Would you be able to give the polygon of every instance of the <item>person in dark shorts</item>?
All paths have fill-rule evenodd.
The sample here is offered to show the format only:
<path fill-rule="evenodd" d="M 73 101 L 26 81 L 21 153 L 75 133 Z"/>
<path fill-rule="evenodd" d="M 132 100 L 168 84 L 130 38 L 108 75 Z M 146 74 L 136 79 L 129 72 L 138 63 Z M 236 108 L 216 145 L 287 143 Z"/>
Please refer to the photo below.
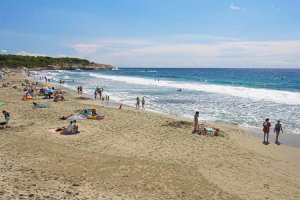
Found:
<path fill-rule="evenodd" d="M 269 135 L 271 124 L 269 121 L 269 118 L 267 118 L 263 124 L 264 139 L 264 144 L 268 144 L 269 142 Z M 267 142 L 266 139 L 266 135 L 267 137 Z"/>
<path fill-rule="evenodd" d="M 274 129 L 274 133 L 276 133 L 276 139 L 275 143 L 278 144 L 280 144 L 278 140 L 278 138 L 281 131 L 283 134 L 282 124 L 281 126 L 280 120 L 277 120 L 277 124 L 276 124 Z"/>

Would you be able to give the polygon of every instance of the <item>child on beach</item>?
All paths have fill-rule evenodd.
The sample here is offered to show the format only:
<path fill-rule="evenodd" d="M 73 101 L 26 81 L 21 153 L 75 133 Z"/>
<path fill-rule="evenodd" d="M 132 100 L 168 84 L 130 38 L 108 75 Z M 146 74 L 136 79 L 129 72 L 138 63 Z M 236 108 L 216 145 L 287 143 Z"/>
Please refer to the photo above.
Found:
<path fill-rule="evenodd" d="M 197 133 L 199 131 L 198 128 L 199 124 L 198 126 L 199 122 L 198 124 L 199 112 L 199 111 L 196 111 L 195 115 L 194 116 L 194 133 Z"/>
<path fill-rule="evenodd" d="M 271 125 L 270 121 L 269 123 L 269 118 L 267 118 L 263 124 L 264 139 L 264 144 L 269 144 L 269 139 L 268 141 L 269 137 L 269 133 Z M 265 139 L 266 135 L 267 137 L 267 142 Z"/>
<path fill-rule="evenodd" d="M 10 117 L 10 113 L 8 111 L 4 110 L 2 111 L 4 112 L 2 112 L 4 116 L 6 124 L 6 128 L 10 128 L 9 123 Z"/>
<path fill-rule="evenodd" d="M 274 133 L 276 133 L 276 139 L 275 143 L 278 144 L 280 144 L 278 140 L 278 138 L 281 131 L 283 133 L 282 125 L 280 124 L 280 120 L 277 120 L 277 124 L 276 124 L 274 129 Z"/>

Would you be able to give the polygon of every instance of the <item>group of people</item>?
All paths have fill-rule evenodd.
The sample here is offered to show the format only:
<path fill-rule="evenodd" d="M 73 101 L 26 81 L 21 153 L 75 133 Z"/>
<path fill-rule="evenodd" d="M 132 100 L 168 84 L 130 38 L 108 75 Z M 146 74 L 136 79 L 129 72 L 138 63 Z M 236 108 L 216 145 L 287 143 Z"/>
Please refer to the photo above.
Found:
<path fill-rule="evenodd" d="M 271 126 L 271 124 L 269 118 L 266 118 L 264 122 L 263 123 L 264 140 L 263 143 L 265 144 L 269 144 L 269 134 Z M 284 133 L 283 132 L 283 130 L 280 120 L 277 120 L 277 124 L 276 122 L 274 129 L 274 133 L 276 133 L 276 137 L 275 142 L 276 144 L 280 144 L 278 140 L 280 132 Z"/>
<path fill-rule="evenodd" d="M 83 94 L 83 90 L 82 85 L 81 85 L 77 87 L 78 94 L 82 94 L 81 95 Z"/>
<path fill-rule="evenodd" d="M 44 78 L 46 83 L 49 82 L 50 84 L 50 79 L 45 76 Z"/>
<path fill-rule="evenodd" d="M 79 129 L 77 123 L 76 125 L 76 120 L 72 120 L 74 121 L 70 121 L 70 122 L 67 127 L 68 128 L 62 127 L 63 128 L 58 128 L 54 131 L 61 132 L 61 134 L 66 134 L 64 135 L 70 134 L 74 134 L 79 133 Z"/>
<path fill-rule="evenodd" d="M 201 127 L 202 130 L 200 130 L 199 119 L 199 111 L 196 111 L 194 117 L 194 127 L 193 134 L 203 135 L 218 136 L 219 136 L 219 133 L 220 129 L 215 127 L 209 128 L 211 127 Z"/>
<path fill-rule="evenodd" d="M 144 108 L 145 104 L 145 99 L 143 96 L 141 100 L 140 99 L 138 96 L 136 99 L 136 109 L 140 109 L 140 103 L 143 109 L 145 109 L 145 106 Z"/>
<path fill-rule="evenodd" d="M 94 92 L 94 96 L 96 100 L 97 99 L 98 94 L 101 101 L 102 99 L 102 92 L 105 90 L 102 88 L 100 88 L 97 86 Z"/>

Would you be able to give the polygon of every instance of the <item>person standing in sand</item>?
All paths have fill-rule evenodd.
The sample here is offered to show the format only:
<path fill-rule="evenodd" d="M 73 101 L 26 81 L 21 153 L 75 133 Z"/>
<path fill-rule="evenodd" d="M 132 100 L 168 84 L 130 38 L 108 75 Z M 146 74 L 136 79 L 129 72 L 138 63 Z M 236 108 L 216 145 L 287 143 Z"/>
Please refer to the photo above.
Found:
<path fill-rule="evenodd" d="M 142 102 L 141 100 L 142 106 L 142 108 L 145 110 L 144 104 L 145 106 L 145 100 L 143 96 L 142 98 Z"/>
<path fill-rule="evenodd" d="M 81 96 L 83 94 L 83 90 L 82 85 L 79 87 L 80 92 Z"/>
<path fill-rule="evenodd" d="M 280 120 L 277 120 L 277 124 L 276 124 L 274 129 L 274 133 L 276 133 L 276 139 L 275 143 L 278 144 L 280 144 L 278 140 L 278 138 L 281 131 L 283 133 L 282 125 L 280 124 Z"/>
<path fill-rule="evenodd" d="M 136 99 L 136 109 L 139 109 L 140 107 L 140 100 L 138 96 Z"/>
<path fill-rule="evenodd" d="M 198 130 L 198 126 L 199 122 L 198 121 L 199 115 L 199 111 L 196 111 L 195 115 L 194 116 L 194 133 L 196 133 L 200 130 Z"/>
<path fill-rule="evenodd" d="M 269 123 L 269 118 L 266 118 L 265 122 L 263 124 L 264 140 L 264 144 L 269 144 L 269 133 L 271 125 L 270 121 Z M 265 138 L 267 135 L 267 141 L 265 140 L 266 138 Z"/>
<path fill-rule="evenodd" d="M 98 92 L 98 87 L 97 87 L 94 92 L 94 96 L 96 100 Z"/>

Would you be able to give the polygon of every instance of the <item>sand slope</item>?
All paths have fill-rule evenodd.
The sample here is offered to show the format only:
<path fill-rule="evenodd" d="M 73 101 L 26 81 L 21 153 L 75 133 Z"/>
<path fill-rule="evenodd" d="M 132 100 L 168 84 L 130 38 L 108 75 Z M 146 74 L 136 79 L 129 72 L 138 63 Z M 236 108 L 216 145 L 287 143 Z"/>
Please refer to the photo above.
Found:
<path fill-rule="evenodd" d="M 267 146 L 261 144 L 261 140 L 252 137 L 235 127 L 217 124 L 223 130 L 224 137 L 214 137 L 200 136 L 191 134 L 192 124 L 175 118 L 131 109 L 121 110 L 104 107 L 99 101 L 91 100 L 80 100 L 77 95 L 71 94 L 66 95 L 67 102 L 56 103 L 49 100 L 42 100 L 38 96 L 38 102 L 50 104 L 49 108 L 41 109 L 32 109 L 32 101 L 20 101 L 22 94 L 12 89 L 12 85 L 8 88 L 0 88 L 0 99 L 6 103 L 5 107 L 12 113 L 12 128 L 0 130 L 0 197 L 6 198 L 59 199 L 157 199 L 297 199 L 300 195 L 300 158 L 299 149 L 271 144 Z M 81 134 L 67 136 L 49 132 L 48 128 L 54 128 L 67 125 L 67 121 L 63 121 L 57 118 L 67 114 L 77 113 L 79 109 L 93 105 L 98 112 L 107 115 L 103 121 L 87 120 L 78 122 Z M 14 77 L 10 79 L 19 84 L 22 78 Z"/>

